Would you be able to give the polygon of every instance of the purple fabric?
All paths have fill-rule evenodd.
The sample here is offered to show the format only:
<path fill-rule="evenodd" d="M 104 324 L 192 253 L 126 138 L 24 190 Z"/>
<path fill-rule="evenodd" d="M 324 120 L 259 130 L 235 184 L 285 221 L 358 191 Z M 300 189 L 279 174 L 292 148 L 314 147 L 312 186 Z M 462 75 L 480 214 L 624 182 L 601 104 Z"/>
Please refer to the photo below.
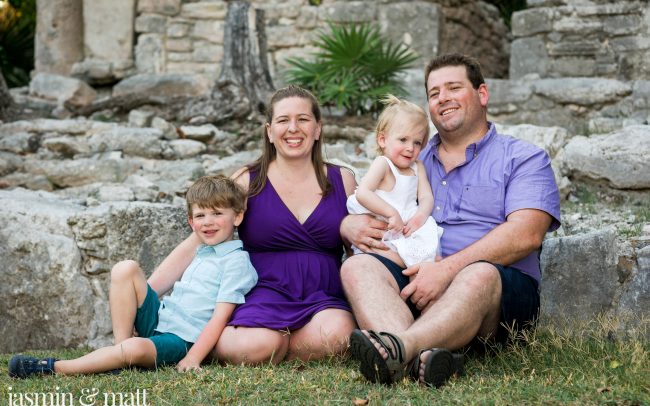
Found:
<path fill-rule="evenodd" d="M 438 155 L 439 135 L 433 137 L 420 155 L 433 190 L 435 202 L 432 216 L 444 230 L 441 243 L 443 257 L 453 254 L 472 244 L 500 224 L 504 223 L 509 214 L 520 209 L 537 209 L 545 211 L 553 217 L 553 222 L 548 232 L 557 229 L 560 224 L 560 199 L 549 157 L 543 150 L 527 142 L 496 133 L 495 127 L 491 122 L 489 130 L 479 142 L 469 145 L 466 150 L 466 162 L 446 173 Z M 515 267 L 539 281 L 541 277 L 538 251 L 534 251 L 526 257 L 512 264 L 502 264 Z"/>
<path fill-rule="evenodd" d="M 340 269 L 343 246 L 339 230 L 342 219 L 347 215 L 346 196 L 339 167 L 329 166 L 327 175 L 333 190 L 323 198 L 304 224 L 300 224 L 281 199 L 269 181 L 258 195 L 249 198 L 243 223 L 239 226 L 239 235 L 250 255 L 251 261 L 258 273 L 258 283 L 245 298 L 246 302 L 236 308 L 229 325 L 252 327 L 261 327 L 280 330 L 287 329 L 292 330 L 300 328 L 310 321 L 313 315 L 327 308 L 351 310 L 345 299 L 340 278 Z"/>

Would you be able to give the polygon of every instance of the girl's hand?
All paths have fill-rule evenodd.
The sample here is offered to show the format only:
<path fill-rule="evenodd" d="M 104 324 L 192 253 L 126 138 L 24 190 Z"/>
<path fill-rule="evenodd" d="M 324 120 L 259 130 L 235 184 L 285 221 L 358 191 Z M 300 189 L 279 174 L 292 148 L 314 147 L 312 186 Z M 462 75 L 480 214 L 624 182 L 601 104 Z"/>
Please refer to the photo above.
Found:
<path fill-rule="evenodd" d="M 403 232 L 406 237 L 410 236 L 411 234 L 419 229 L 425 223 L 429 216 L 426 213 L 416 212 L 416 214 L 408 220 L 407 224 L 404 227 Z"/>
<path fill-rule="evenodd" d="M 401 232 L 404 228 L 404 224 L 400 215 L 396 214 L 388 218 L 388 230 L 397 232 Z"/>

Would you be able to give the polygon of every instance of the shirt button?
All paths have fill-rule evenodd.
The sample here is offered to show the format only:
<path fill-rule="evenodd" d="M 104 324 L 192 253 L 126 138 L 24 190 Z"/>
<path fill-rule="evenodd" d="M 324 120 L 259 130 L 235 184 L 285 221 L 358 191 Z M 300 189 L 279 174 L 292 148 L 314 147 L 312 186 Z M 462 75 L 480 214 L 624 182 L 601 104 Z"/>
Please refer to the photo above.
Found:
<path fill-rule="evenodd" d="M 446 186 L 447 183 L 446 180 L 443 180 L 442 183 L 443 186 Z"/>
<path fill-rule="evenodd" d="M 436 209 L 437 210 L 439 211 L 440 210 L 440 206 L 437 206 Z"/>

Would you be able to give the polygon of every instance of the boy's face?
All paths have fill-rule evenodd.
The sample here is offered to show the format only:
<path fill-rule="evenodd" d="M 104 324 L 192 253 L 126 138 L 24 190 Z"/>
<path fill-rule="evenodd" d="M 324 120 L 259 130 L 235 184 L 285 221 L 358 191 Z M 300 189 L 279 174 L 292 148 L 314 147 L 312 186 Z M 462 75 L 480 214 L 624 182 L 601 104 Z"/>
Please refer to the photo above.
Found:
<path fill-rule="evenodd" d="M 235 227 L 239 225 L 243 218 L 243 213 L 235 213 L 231 208 L 201 208 L 194 204 L 192 206 L 192 215 L 189 219 L 189 225 L 205 245 L 215 245 L 227 241 L 232 240 Z"/>

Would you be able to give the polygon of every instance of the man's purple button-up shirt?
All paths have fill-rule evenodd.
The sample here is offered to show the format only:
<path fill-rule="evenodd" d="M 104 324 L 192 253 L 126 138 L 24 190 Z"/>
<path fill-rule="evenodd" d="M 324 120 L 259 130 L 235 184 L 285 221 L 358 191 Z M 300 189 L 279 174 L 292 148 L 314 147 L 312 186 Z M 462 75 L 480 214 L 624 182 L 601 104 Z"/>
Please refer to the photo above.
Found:
<path fill-rule="evenodd" d="M 445 230 L 441 239 L 442 257 L 456 253 L 478 240 L 498 225 L 504 223 L 508 214 L 521 209 L 538 209 L 546 212 L 554 218 L 549 231 L 557 229 L 560 224 L 560 199 L 549 156 L 541 149 L 527 142 L 497 133 L 494 125 L 489 122 L 489 130 L 481 140 L 468 146 L 466 150 L 466 161 L 446 174 L 438 155 L 439 135 L 435 135 L 420 154 L 420 159 L 424 165 L 434 193 L 434 207 L 432 215 L 438 224 Z M 535 251 L 511 265 L 539 281 L 541 277 L 539 261 L 539 251 Z"/>

